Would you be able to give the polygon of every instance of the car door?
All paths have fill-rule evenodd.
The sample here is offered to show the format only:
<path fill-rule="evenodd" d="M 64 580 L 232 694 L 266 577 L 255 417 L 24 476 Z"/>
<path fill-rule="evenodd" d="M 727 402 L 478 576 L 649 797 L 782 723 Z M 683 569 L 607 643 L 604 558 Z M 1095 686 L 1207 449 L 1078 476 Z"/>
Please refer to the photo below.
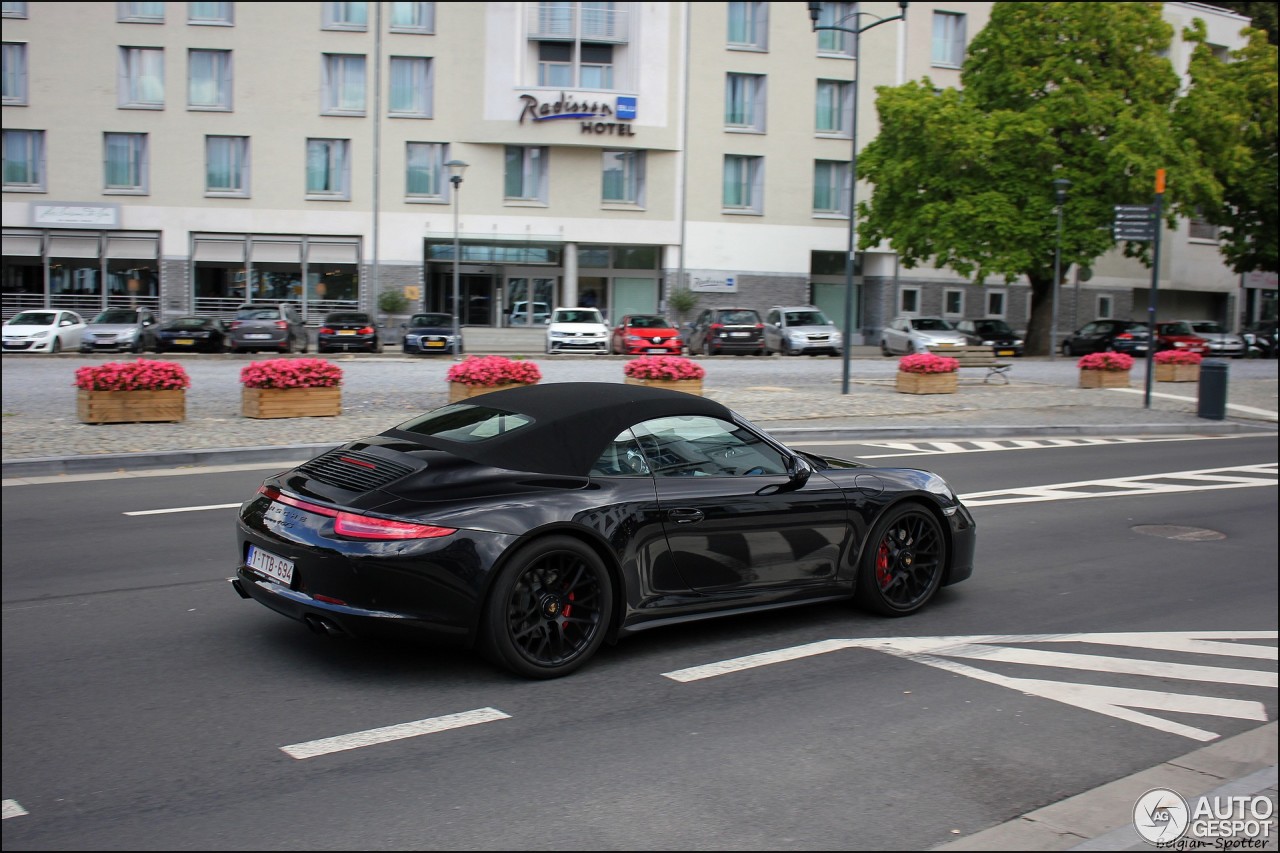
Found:
<path fill-rule="evenodd" d="M 792 458 L 745 427 L 706 416 L 654 418 L 632 428 L 655 480 L 658 503 L 673 561 L 686 585 L 705 594 L 753 594 L 804 587 L 817 587 L 834 583 L 850 527 L 843 492 L 821 474 L 812 474 L 801 485 L 788 466 L 795 466 Z"/>
<path fill-rule="evenodd" d="M 886 345 L 892 353 L 901 353 L 907 351 L 910 329 L 908 320 L 901 318 L 896 318 L 884 332 Z"/>

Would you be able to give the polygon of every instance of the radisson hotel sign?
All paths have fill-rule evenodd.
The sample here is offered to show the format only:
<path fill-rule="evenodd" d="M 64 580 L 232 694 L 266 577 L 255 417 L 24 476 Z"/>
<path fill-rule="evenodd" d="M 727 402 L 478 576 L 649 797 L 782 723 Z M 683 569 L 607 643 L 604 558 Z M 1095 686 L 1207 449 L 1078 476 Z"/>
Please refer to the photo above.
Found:
<path fill-rule="evenodd" d="M 578 100 L 561 92 L 557 100 L 542 102 L 535 95 L 526 94 L 520 95 L 521 109 L 518 123 L 522 124 L 527 120 L 534 124 L 551 121 L 577 121 L 581 123 L 581 132 L 585 134 L 623 136 L 635 136 L 634 127 L 627 122 L 636 118 L 636 98 L 632 96 L 618 96 L 613 106 L 598 100 Z"/>

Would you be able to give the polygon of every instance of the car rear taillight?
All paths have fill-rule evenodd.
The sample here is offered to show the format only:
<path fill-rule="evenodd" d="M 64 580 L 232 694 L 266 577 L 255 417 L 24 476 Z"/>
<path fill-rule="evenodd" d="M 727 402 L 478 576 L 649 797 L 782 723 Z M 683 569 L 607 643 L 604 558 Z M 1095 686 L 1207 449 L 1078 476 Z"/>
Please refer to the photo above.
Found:
<path fill-rule="evenodd" d="M 374 328 L 371 326 L 366 326 L 358 330 L 358 334 L 365 335 L 370 335 L 374 334 Z"/>
<path fill-rule="evenodd" d="M 237 320 L 229 321 L 228 328 L 229 330 L 233 330 L 237 328 L 241 325 L 241 322 Z"/>
<path fill-rule="evenodd" d="M 282 320 L 278 320 L 273 324 L 279 329 L 285 330 L 289 327 L 287 321 Z"/>
<path fill-rule="evenodd" d="M 399 540 L 436 538 L 451 535 L 456 529 L 374 517 L 323 506 L 286 495 L 278 489 L 264 485 L 257 491 L 271 500 L 324 516 L 335 518 L 335 533 L 352 538 L 382 540 Z"/>
<path fill-rule="evenodd" d="M 1118 339 L 1132 339 L 1133 335 L 1127 332 L 1119 334 L 1115 337 Z"/>
<path fill-rule="evenodd" d="M 724 325 L 720 323 L 711 323 L 709 329 L 713 331 L 718 331 L 723 329 Z"/>
<path fill-rule="evenodd" d="M 319 334 L 330 335 L 334 334 L 334 330 L 331 328 L 326 326 L 322 326 L 319 330 Z"/>

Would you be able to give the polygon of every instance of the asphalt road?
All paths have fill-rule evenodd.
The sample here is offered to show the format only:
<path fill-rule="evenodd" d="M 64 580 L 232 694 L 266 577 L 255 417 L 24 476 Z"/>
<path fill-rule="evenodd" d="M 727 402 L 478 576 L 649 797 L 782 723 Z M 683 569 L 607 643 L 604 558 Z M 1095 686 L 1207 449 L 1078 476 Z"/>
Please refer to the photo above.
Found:
<path fill-rule="evenodd" d="M 5 850 L 363 849 L 925 849 L 971 834 L 1276 718 L 1277 501 L 1275 436 L 1067 441 L 819 446 L 832 454 L 936 470 L 966 496 L 980 525 L 977 572 L 912 618 L 890 621 L 839 604 L 655 630 L 606 649 L 578 675 L 551 682 L 519 681 L 460 649 L 322 638 L 234 594 L 226 581 L 234 561 L 233 509 L 174 509 L 239 503 L 269 471 L 247 470 L 11 486 L 3 488 L 3 846 Z M 486 722 L 300 759 L 282 750 L 317 740 L 471 712 Z M 1141 689 L 1165 704 L 1125 718 L 1064 700 L 1110 689 Z M 1239 648 L 1270 650 L 1270 661 L 1175 648 L 1169 636 L 1208 631 Z M 732 660 L 741 668 L 711 677 L 698 667 Z M 1187 695 L 1205 697 L 1194 714 L 1177 708 Z M 824 654 L 803 653 L 828 640 L 847 640 Z M 938 637 L 981 637 L 967 647 Z M 1094 631 L 1124 634 L 1101 645 Z M 9 800 L 27 813 L 10 819 Z"/>

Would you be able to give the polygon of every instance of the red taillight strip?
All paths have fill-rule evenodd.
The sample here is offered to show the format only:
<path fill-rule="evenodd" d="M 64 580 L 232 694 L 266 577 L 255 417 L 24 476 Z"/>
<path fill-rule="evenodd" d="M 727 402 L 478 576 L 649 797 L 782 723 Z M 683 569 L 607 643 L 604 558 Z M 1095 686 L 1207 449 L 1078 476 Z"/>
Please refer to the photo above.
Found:
<path fill-rule="evenodd" d="M 283 494 L 278 489 L 264 485 L 257 491 L 271 500 L 328 517 L 335 518 L 335 533 L 352 538 L 378 540 L 399 540 L 437 538 L 451 535 L 457 529 L 373 517 L 322 506 Z"/>
<path fill-rule="evenodd" d="M 342 462 L 364 467 L 370 469 L 376 470 L 376 465 L 370 462 L 346 456 L 338 457 Z"/>

